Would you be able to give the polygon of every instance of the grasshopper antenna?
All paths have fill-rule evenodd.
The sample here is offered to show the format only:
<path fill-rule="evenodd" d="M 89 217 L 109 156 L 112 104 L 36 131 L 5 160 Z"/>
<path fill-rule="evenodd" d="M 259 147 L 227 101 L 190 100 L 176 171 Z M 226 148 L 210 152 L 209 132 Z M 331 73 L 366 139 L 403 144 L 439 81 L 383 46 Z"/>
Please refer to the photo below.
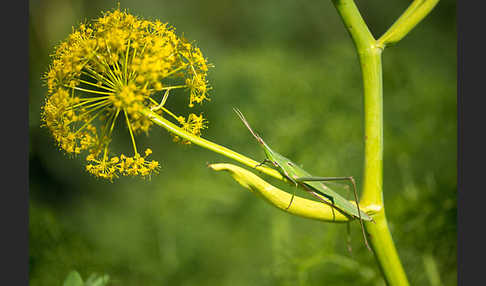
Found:
<path fill-rule="evenodd" d="M 264 145 L 264 143 L 260 136 L 257 135 L 250 126 L 248 122 L 244 116 L 239 109 L 235 108 L 232 108 L 252 134 L 257 140 L 260 143 Z"/>

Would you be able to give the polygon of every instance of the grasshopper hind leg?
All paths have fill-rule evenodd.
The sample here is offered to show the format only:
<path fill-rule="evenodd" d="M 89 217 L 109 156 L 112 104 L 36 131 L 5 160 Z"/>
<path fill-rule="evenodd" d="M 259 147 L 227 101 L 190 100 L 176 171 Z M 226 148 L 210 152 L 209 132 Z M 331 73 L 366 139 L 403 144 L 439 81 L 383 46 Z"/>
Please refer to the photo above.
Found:
<path fill-rule="evenodd" d="M 359 219 L 365 244 L 368 249 L 368 250 L 372 252 L 372 250 L 369 244 L 364 226 L 363 221 L 361 217 L 361 210 L 360 210 L 358 201 L 356 184 L 354 178 L 352 177 L 348 177 L 349 181 L 352 183 L 355 199 L 356 204 L 358 209 Z"/>
<path fill-rule="evenodd" d="M 295 191 L 292 195 L 289 205 L 287 206 L 285 210 L 288 210 L 292 204 L 293 200 L 295 196 Z"/>
<path fill-rule="evenodd" d="M 359 220 L 361 227 L 365 244 L 369 251 L 372 251 L 371 247 L 370 247 L 367 239 L 366 232 L 364 226 L 363 221 L 361 217 L 361 212 L 358 201 L 357 192 L 356 182 L 352 176 L 348 176 L 350 177 L 302 177 L 297 179 L 300 181 L 348 181 L 352 184 L 355 201 L 357 208 L 358 212 L 358 216 L 357 217 Z"/>

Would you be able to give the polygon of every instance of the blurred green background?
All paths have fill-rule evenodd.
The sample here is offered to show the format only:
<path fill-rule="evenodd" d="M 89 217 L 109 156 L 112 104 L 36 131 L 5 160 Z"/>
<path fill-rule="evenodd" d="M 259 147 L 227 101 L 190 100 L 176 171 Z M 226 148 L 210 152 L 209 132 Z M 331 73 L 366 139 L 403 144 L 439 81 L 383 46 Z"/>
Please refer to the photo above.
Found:
<path fill-rule="evenodd" d="M 209 171 L 206 162 L 235 162 L 199 147 L 175 144 L 165 130 L 154 127 L 149 137 L 140 138 L 141 145 L 154 149 L 153 158 L 162 163 L 161 173 L 150 180 L 124 178 L 108 183 L 88 175 L 81 160 L 69 158 L 59 151 L 46 128 L 40 128 L 40 110 L 47 90 L 39 77 L 47 70 L 52 49 L 71 32 L 72 26 L 116 7 L 116 1 L 72 0 L 31 0 L 29 10 L 30 34 L 30 101 L 29 110 L 30 220 L 29 225 L 30 285 L 60 285 L 70 270 L 77 269 L 84 278 L 94 272 L 110 274 L 112 285 L 384 285 L 377 264 L 363 245 L 358 223 L 352 223 L 352 254 L 346 252 L 346 225 L 324 223 L 291 216 L 276 209 L 241 187 L 226 174 Z M 212 101 L 196 108 L 205 114 L 210 123 L 204 137 L 258 160 L 265 156 L 231 109 L 236 106 L 244 113 L 252 125 L 277 151 L 298 162 L 317 176 L 354 176 L 360 186 L 363 163 L 363 111 L 361 75 L 354 47 L 331 1 L 254 1 L 195 0 L 173 1 L 139 0 L 121 2 L 121 7 L 138 16 L 168 22 L 189 39 L 194 40 L 215 68 L 210 72 Z M 384 84 L 384 197 L 391 230 L 403 264 L 412 285 L 457 285 L 456 233 L 457 150 L 456 73 L 456 5 L 454 1 L 443 0 L 421 24 L 396 46 L 387 48 L 383 54 Z M 411 1 L 361 1 L 357 3 L 374 36 L 381 35 Z"/>

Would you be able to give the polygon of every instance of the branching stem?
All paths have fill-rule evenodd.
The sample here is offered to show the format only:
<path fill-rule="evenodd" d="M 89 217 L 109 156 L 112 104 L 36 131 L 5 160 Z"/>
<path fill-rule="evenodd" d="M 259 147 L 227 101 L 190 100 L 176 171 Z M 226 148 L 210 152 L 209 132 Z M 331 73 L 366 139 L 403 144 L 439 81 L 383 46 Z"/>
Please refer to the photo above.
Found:
<path fill-rule="evenodd" d="M 439 0 L 415 0 L 410 6 L 380 39 L 375 40 L 361 16 L 353 0 L 332 0 L 354 42 L 359 57 L 363 80 L 364 102 L 364 143 L 365 147 L 363 191 L 360 204 L 367 208 L 372 208 L 377 211 L 373 216 L 376 223 L 365 222 L 365 227 L 370 236 L 371 243 L 377 261 L 388 285 L 409 285 L 407 278 L 402 266 L 391 236 L 386 219 L 383 198 L 383 93 L 381 54 L 386 45 L 398 42 L 429 13 Z"/>

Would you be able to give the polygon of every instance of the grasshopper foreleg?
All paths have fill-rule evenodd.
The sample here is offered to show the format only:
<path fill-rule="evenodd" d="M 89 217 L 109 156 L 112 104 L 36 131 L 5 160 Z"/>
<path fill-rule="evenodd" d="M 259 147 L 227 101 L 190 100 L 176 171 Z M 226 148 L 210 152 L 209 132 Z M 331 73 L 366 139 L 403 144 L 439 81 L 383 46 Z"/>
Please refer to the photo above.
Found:
<path fill-rule="evenodd" d="M 291 199 L 288 206 L 287 206 L 286 210 L 288 210 L 292 204 L 293 201 L 295 196 L 295 189 L 292 195 Z M 297 189 L 297 184 L 296 187 Z"/>
<path fill-rule="evenodd" d="M 266 163 L 272 163 L 272 161 L 266 158 L 260 163 L 258 164 L 253 168 L 257 168 L 264 165 Z"/>

